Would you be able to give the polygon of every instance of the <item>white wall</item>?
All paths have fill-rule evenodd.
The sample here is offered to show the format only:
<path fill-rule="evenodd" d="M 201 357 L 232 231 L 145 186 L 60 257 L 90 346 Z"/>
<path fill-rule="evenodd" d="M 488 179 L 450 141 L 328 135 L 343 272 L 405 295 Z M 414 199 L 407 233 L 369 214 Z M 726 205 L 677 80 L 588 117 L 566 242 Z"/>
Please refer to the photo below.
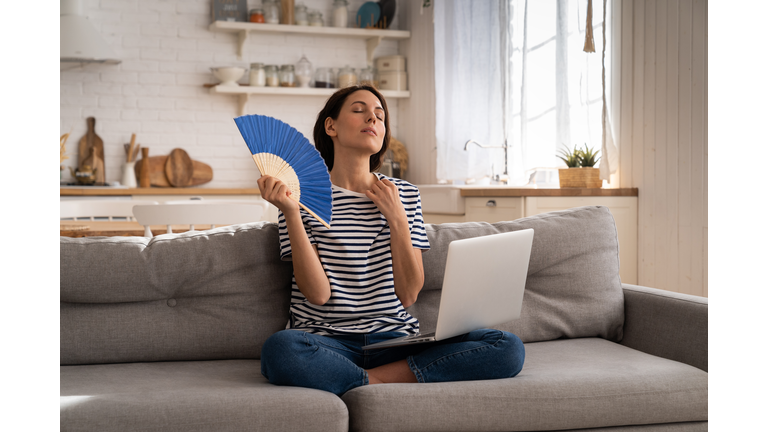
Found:
<path fill-rule="evenodd" d="M 77 163 L 77 144 L 86 132 L 86 117 L 96 117 L 96 133 L 104 140 L 107 181 L 120 181 L 120 166 L 124 159 L 123 144 L 130 142 L 131 134 L 136 133 L 138 143 L 150 149 L 150 155 L 167 155 L 175 148 L 184 148 L 191 158 L 212 165 L 215 179 L 202 187 L 255 187 L 258 174 L 249 152 L 232 120 L 238 113 L 237 97 L 210 94 L 203 84 L 218 82 L 209 71 L 212 66 L 237 65 L 246 66 L 253 62 L 269 64 L 296 64 L 304 53 L 315 67 L 366 67 L 365 39 L 252 34 L 241 61 L 237 57 L 237 34 L 209 32 L 211 0 L 83 0 L 83 12 L 123 61 L 118 65 L 62 65 L 60 76 L 60 133 L 71 132 L 64 167 L 75 167 Z M 274 116 L 292 125 L 312 141 L 312 127 L 327 97 L 264 96 L 250 98 L 245 113 Z M 330 23 L 332 0 L 297 0 L 310 8 L 322 11 L 326 26 Z M 398 54 L 398 41 L 384 40 L 375 51 L 374 57 Z M 388 101 L 392 135 L 398 137 L 398 99 Z M 364 0 L 350 0 L 350 23 Z M 389 29 L 400 29 L 400 9 Z M 249 8 L 260 5 L 261 0 L 248 0 Z M 69 170 L 65 169 L 65 180 L 70 179 Z"/>
<path fill-rule="evenodd" d="M 707 296 L 708 234 L 708 219 L 707 70 L 707 0 L 634 0 L 622 2 L 622 29 L 620 134 L 620 183 L 622 187 L 635 187 L 639 188 L 638 243 L 638 280 L 640 284 L 689 294 Z"/>

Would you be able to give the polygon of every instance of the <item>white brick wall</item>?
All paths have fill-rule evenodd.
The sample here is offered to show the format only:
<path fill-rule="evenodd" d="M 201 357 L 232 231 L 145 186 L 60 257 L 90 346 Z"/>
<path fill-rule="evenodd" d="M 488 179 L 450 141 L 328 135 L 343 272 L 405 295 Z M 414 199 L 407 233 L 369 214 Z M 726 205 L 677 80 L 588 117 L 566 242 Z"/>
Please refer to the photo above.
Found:
<path fill-rule="evenodd" d="M 83 12 L 123 61 L 118 65 L 62 65 L 60 76 L 60 133 L 71 132 L 64 167 L 75 167 L 77 163 L 77 145 L 86 132 L 86 118 L 92 116 L 96 118 L 96 133 L 104 140 L 106 181 L 120 181 L 124 153 L 123 144 L 130 142 L 131 134 L 136 133 L 138 143 L 150 149 L 150 155 L 167 155 L 175 148 L 184 148 L 192 158 L 210 165 L 214 171 L 214 179 L 202 187 L 256 187 L 258 171 L 232 119 L 238 115 L 237 96 L 210 95 L 203 84 L 218 82 L 209 71 L 211 67 L 232 65 L 248 67 L 251 62 L 270 64 L 296 64 L 304 53 L 315 67 L 365 67 L 365 41 L 361 39 L 251 34 L 242 59 L 237 59 L 237 35 L 209 32 L 211 0 L 83 0 Z M 326 97 L 265 96 L 252 97 L 246 107 L 246 113 L 273 116 L 291 124 L 312 141 L 312 131 L 317 114 L 325 102 Z M 321 11 L 326 25 L 330 24 L 332 0 L 297 0 L 309 8 Z M 374 57 L 398 54 L 398 41 L 384 40 L 375 51 Z M 388 101 L 392 134 L 397 135 L 398 104 L 396 98 Z M 350 0 L 350 23 L 364 0 Z M 389 29 L 397 29 L 401 20 L 397 15 Z M 248 0 L 249 9 L 261 4 L 261 0 Z M 65 168 L 64 180 L 71 180 L 69 170 Z M 240 82 L 248 82 L 247 73 Z"/>

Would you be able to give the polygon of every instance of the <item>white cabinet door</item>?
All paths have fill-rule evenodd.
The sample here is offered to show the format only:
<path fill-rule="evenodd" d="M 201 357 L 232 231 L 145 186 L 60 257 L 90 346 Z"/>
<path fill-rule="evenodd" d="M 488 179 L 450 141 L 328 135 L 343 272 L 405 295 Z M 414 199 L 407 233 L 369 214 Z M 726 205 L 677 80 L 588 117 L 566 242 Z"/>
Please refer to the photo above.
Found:
<path fill-rule="evenodd" d="M 491 223 L 503 221 L 510 221 L 524 217 L 524 201 L 523 197 L 467 197 L 465 203 L 465 220 L 468 222 L 479 222 L 479 221 Z"/>
<path fill-rule="evenodd" d="M 637 197 L 525 197 L 525 217 L 543 213 L 576 207 L 598 205 L 608 207 L 614 218 L 618 234 L 620 266 L 620 275 L 623 283 L 637 284 L 637 270 L 638 266 L 637 257 L 637 213 Z"/>

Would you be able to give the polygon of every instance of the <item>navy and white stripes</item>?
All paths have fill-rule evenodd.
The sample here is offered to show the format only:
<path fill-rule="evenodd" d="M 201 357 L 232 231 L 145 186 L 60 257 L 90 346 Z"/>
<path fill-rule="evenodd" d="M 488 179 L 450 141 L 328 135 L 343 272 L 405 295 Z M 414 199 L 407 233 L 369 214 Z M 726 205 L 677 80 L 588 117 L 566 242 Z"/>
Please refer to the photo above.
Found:
<path fill-rule="evenodd" d="M 330 231 L 302 209 L 301 214 L 310 242 L 317 246 L 321 263 L 331 284 L 331 296 L 327 303 L 321 306 L 309 303 L 298 288 L 294 277 L 292 283 L 290 328 L 299 329 L 320 335 L 396 331 L 412 334 L 417 333 L 419 326 L 418 320 L 408 314 L 395 294 L 390 243 L 390 229 L 386 220 L 374 203 L 363 194 L 347 190 L 333 185 L 333 213 Z M 392 178 L 376 173 L 380 179 L 385 178 L 397 185 L 408 219 L 413 247 L 426 250 L 429 246 L 424 224 L 418 188 L 403 180 Z M 280 254 L 283 260 L 290 260 L 291 248 L 284 215 L 279 213 Z"/>

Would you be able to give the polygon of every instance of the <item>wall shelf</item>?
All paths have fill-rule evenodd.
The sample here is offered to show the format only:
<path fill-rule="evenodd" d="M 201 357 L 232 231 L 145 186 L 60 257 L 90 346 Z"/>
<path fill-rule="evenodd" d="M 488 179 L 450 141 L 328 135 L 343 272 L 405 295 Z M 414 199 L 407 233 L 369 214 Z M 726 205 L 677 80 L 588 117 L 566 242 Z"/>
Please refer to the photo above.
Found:
<path fill-rule="evenodd" d="M 224 21 L 215 21 L 209 25 L 209 30 L 215 32 L 238 33 L 238 58 L 242 59 L 245 45 L 249 38 L 249 33 L 308 35 L 315 36 L 360 38 L 366 40 L 366 47 L 368 64 L 372 66 L 373 52 L 382 40 L 386 38 L 393 39 L 408 39 L 411 35 L 411 31 L 399 30 L 369 29 L 326 27 L 305 26 Z"/>
<path fill-rule="evenodd" d="M 245 112 L 245 107 L 251 95 L 269 95 L 292 96 L 321 96 L 328 97 L 338 90 L 334 88 L 329 89 L 323 88 L 301 88 L 279 87 L 234 86 L 227 86 L 217 85 L 209 88 L 209 93 L 214 94 L 234 95 L 238 96 L 239 110 L 239 115 L 242 116 Z M 386 99 L 401 98 L 410 98 L 410 91 L 379 90 Z"/>

